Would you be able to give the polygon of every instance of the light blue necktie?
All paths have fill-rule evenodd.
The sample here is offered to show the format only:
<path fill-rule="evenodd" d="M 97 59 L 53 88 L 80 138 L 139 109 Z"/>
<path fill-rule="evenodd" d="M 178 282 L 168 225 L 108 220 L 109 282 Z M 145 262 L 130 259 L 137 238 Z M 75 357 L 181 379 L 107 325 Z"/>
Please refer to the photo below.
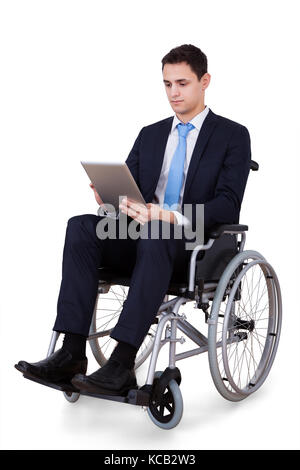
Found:
<path fill-rule="evenodd" d="M 194 125 L 190 123 L 185 124 L 179 123 L 177 126 L 179 138 L 179 142 L 174 154 L 169 171 L 167 185 L 164 198 L 164 204 L 171 206 L 174 204 L 178 204 L 181 189 L 183 180 L 184 170 L 184 166 L 186 155 L 186 138 L 189 131 L 194 128 Z"/>

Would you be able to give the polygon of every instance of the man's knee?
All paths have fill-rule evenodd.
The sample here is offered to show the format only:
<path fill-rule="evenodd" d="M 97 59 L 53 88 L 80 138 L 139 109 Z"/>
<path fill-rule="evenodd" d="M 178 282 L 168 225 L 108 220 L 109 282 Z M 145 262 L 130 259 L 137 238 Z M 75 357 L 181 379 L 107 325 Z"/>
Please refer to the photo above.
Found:
<path fill-rule="evenodd" d="M 100 218 L 92 214 L 85 214 L 71 217 L 68 221 L 67 228 L 67 234 L 68 238 L 70 238 L 75 242 L 79 241 L 83 241 L 91 237 L 96 237 L 96 225 L 99 219 Z"/>
<path fill-rule="evenodd" d="M 92 221 L 99 220 L 100 218 L 100 217 L 93 214 L 81 214 L 83 215 L 79 215 L 71 217 L 68 221 L 68 224 L 73 225 L 73 224 L 84 223 Z"/>
<path fill-rule="evenodd" d="M 100 217 L 97 216 L 93 214 L 84 214 L 82 215 L 74 216 L 69 219 L 68 222 L 68 228 L 75 229 L 75 230 L 81 227 L 87 227 L 91 226 L 95 227 Z"/>

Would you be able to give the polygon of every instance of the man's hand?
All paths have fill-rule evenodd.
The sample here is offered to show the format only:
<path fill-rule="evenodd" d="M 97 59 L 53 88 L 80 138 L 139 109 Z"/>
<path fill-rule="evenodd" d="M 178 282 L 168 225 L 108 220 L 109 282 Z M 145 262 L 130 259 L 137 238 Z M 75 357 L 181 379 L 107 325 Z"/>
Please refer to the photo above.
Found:
<path fill-rule="evenodd" d="M 93 184 L 91 182 L 90 187 L 93 189 L 95 198 L 97 202 L 100 206 L 104 205 L 104 204 L 101 198 L 97 192 Z"/>
<path fill-rule="evenodd" d="M 130 199 L 124 198 L 119 206 L 119 207 L 124 214 L 126 214 L 143 225 L 147 222 L 151 220 L 160 220 L 171 223 L 176 224 L 177 222 L 176 218 L 173 213 L 167 210 L 161 208 L 156 204 L 149 203 L 145 206 Z"/>

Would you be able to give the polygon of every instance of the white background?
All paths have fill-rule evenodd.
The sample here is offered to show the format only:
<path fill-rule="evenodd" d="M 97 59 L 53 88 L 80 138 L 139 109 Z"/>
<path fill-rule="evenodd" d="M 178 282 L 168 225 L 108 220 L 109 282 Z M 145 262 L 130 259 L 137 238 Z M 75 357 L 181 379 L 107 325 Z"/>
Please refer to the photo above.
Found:
<path fill-rule="evenodd" d="M 177 1 L 64 1 L 0 1 L 1 226 L 1 448 L 9 449 L 299 449 L 299 287 L 298 219 L 299 177 L 299 70 L 297 1 Z M 259 250 L 276 269 L 282 288 L 284 311 L 282 336 L 274 366 L 264 386 L 247 400 L 235 404 L 224 400 L 215 389 L 209 374 L 207 355 L 198 356 L 179 363 L 183 378 L 184 415 L 179 425 L 171 431 L 161 430 L 137 407 L 83 397 L 75 404 L 68 403 L 60 393 L 25 380 L 13 367 L 18 360 L 36 361 L 45 357 L 56 312 L 56 303 L 60 283 L 62 251 L 67 220 L 73 215 L 97 212 L 97 207 L 80 163 L 81 159 L 100 159 L 125 160 L 141 127 L 172 115 L 162 83 L 161 59 L 170 49 L 191 42 L 207 54 L 211 83 L 206 93 L 206 103 L 214 112 L 245 125 L 251 134 L 252 158 L 260 163 L 260 172 L 251 174 L 244 200 L 240 221 L 249 225 L 246 248 Z M 146 379 L 146 367 L 138 372 L 139 383 Z M 90 372 L 95 366 L 89 350 Z"/>

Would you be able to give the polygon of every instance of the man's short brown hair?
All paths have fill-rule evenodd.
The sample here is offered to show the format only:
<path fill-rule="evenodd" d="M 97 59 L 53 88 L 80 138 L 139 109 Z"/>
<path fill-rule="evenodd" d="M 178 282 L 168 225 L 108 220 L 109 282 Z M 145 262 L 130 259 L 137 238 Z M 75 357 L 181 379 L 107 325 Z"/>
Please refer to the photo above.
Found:
<path fill-rule="evenodd" d="M 163 57 L 162 62 L 162 70 L 165 64 L 174 64 L 182 62 L 189 64 L 192 70 L 197 76 L 199 81 L 204 74 L 207 73 L 207 58 L 205 54 L 201 50 L 195 46 L 190 44 L 185 44 L 172 49 L 172 50 Z"/>

